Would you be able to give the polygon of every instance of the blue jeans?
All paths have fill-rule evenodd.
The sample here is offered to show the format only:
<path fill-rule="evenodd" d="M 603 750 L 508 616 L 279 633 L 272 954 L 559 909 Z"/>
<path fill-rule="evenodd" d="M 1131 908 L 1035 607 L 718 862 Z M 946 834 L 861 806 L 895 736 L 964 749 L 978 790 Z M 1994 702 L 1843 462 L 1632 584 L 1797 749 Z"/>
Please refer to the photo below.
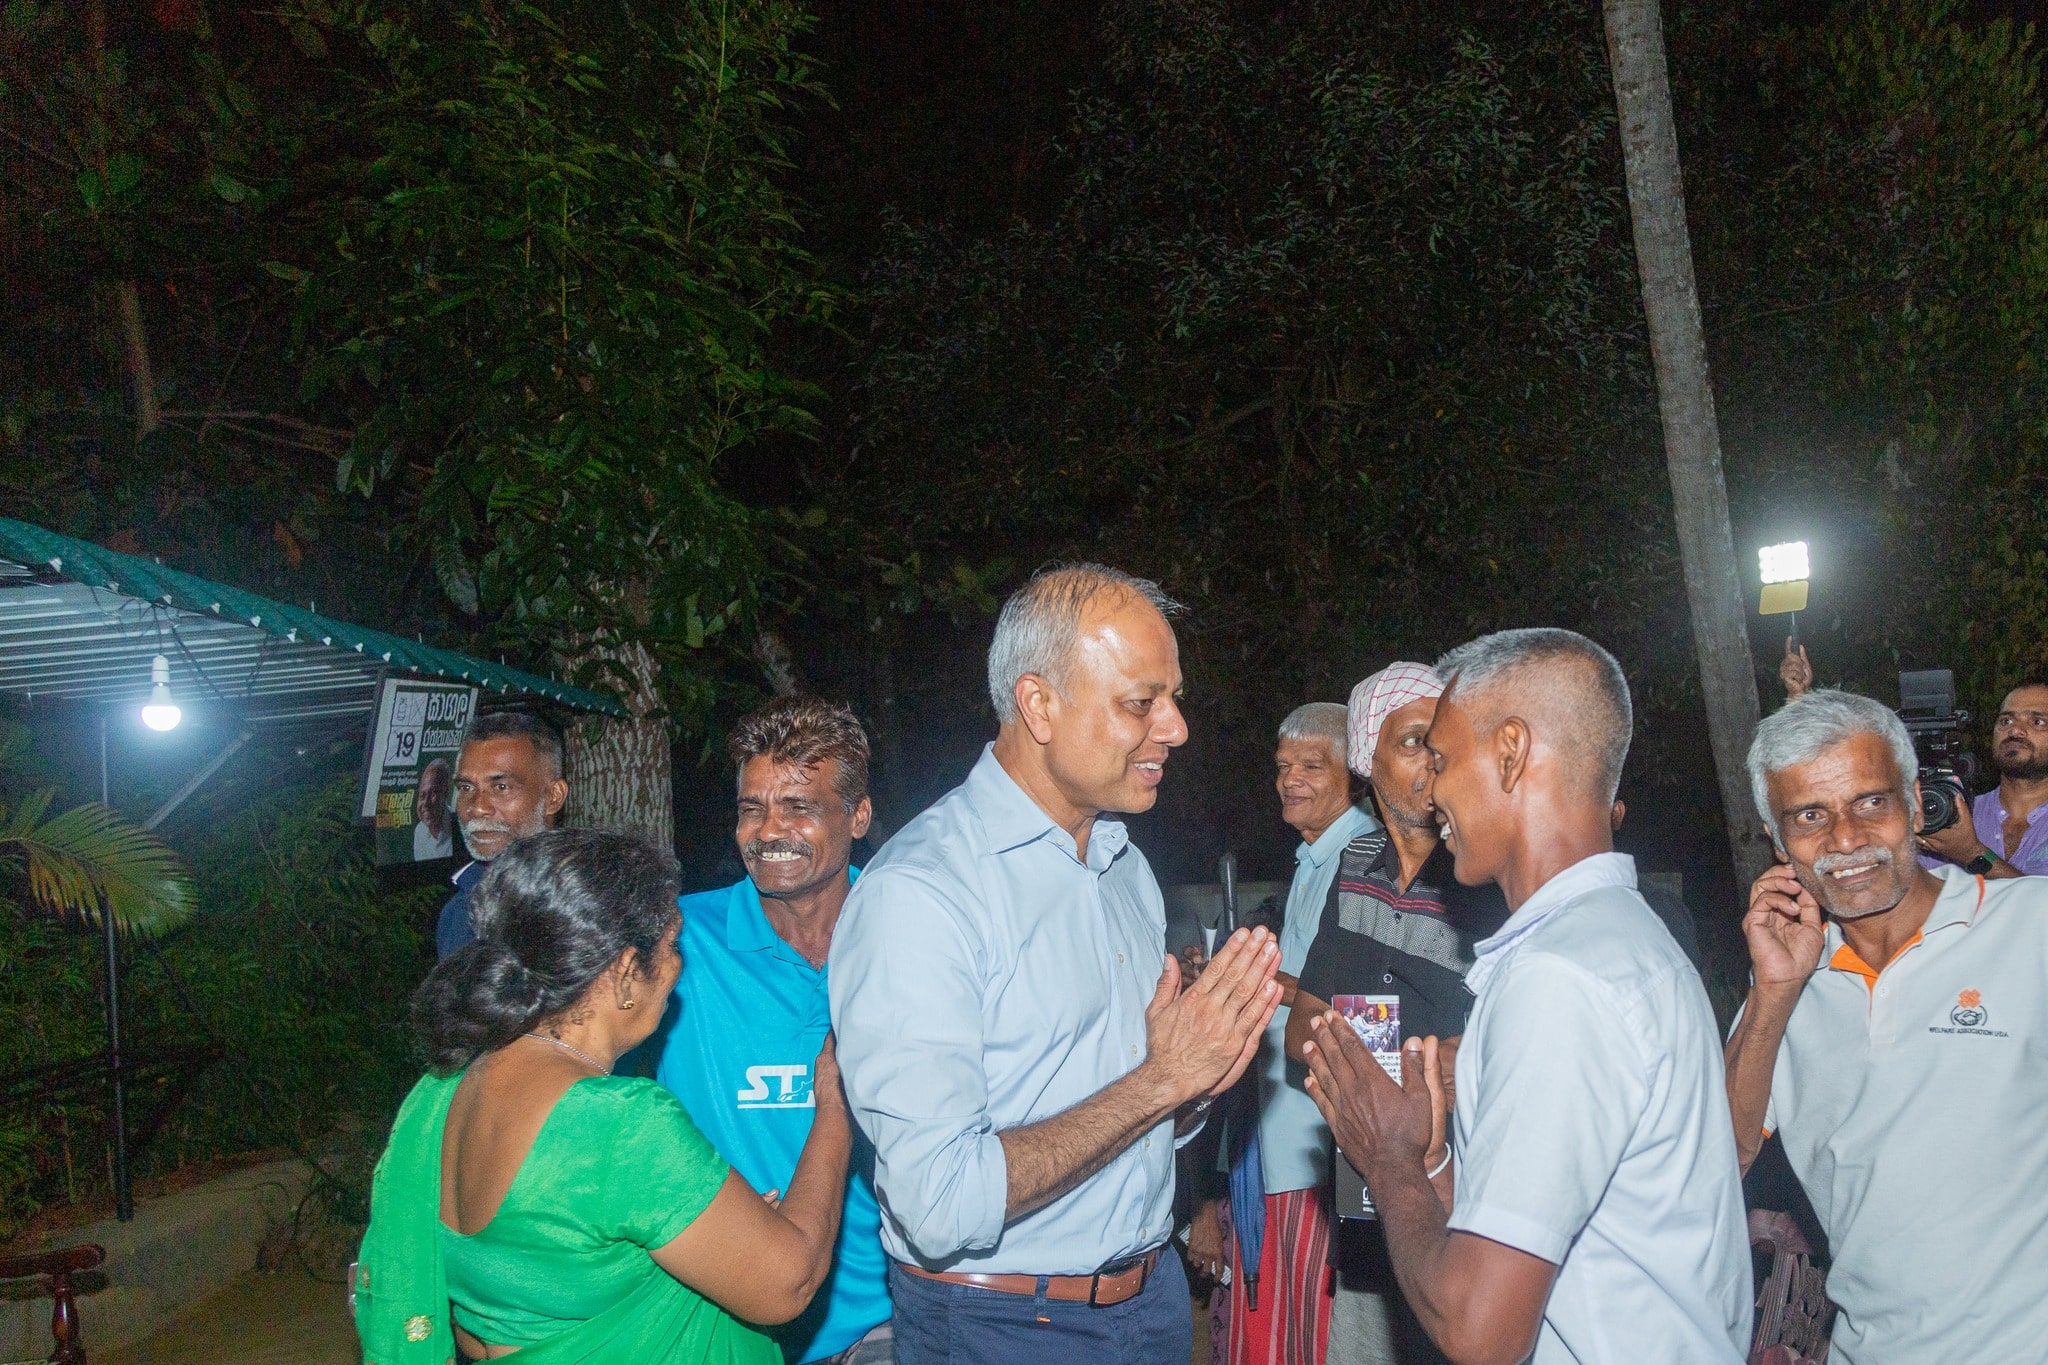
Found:
<path fill-rule="evenodd" d="M 1188 1287 L 1180 1258 L 1171 1246 L 1163 1248 L 1143 1290 L 1133 1298 L 1106 1308 L 929 1280 L 891 1267 L 895 1365 L 1187 1365 L 1192 1353 L 1192 1317 Z"/>

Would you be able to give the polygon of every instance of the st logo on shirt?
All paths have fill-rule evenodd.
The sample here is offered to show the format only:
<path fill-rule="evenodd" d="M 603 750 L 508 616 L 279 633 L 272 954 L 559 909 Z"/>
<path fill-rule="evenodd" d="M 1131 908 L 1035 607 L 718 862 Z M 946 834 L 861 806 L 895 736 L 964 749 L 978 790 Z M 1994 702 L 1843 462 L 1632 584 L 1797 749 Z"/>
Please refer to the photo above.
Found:
<path fill-rule="evenodd" d="M 815 1098 L 808 1064 L 765 1064 L 746 1066 L 745 1083 L 736 1093 L 736 1107 L 740 1109 L 815 1109 Z"/>

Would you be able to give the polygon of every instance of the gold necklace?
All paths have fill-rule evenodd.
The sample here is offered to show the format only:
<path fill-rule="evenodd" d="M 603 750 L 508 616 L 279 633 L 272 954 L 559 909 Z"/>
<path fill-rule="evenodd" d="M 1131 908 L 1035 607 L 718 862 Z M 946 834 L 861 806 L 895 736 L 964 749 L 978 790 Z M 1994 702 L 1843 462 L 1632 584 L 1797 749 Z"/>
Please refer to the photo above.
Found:
<path fill-rule="evenodd" d="M 550 1044 L 568 1052 L 588 1065 L 595 1071 L 603 1075 L 611 1075 L 611 1068 L 600 1064 L 595 1060 L 580 1050 L 560 1039 L 528 1031 L 523 1036 Z"/>

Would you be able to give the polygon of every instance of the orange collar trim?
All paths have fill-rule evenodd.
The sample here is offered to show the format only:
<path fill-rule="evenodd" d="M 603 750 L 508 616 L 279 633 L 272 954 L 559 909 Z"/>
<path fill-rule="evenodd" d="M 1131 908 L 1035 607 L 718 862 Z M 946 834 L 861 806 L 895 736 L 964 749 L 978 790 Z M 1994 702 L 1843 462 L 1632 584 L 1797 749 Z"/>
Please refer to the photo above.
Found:
<path fill-rule="evenodd" d="M 1844 942 L 1838 948 L 1826 964 L 1830 969 L 1854 973 L 1862 978 L 1868 991 L 1873 992 L 1882 968 L 1871 968 L 1848 943 Z M 1917 930 L 1887 962 L 1896 961 L 1899 955 L 1922 941 L 1922 934 Z"/>

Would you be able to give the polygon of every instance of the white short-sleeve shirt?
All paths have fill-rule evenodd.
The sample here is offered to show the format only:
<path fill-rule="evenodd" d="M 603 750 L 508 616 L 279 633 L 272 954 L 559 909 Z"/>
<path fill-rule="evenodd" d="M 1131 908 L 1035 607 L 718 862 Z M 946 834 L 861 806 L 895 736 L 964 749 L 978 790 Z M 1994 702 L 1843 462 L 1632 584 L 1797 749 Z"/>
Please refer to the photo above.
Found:
<path fill-rule="evenodd" d="M 1496 1240 L 1559 1266 L 1532 1359 L 1539 1365 L 1640 1365 L 1644 1362 L 1741 1362 L 1751 1323 L 1751 1266 L 1718 1031 L 1700 979 L 1636 889 L 1633 859 L 1609 852 L 1582 860 L 1550 880 L 1492 937 L 1480 943 L 1468 981 L 1477 997 L 1456 1062 L 1456 1193 L 1450 1228 Z"/>
<path fill-rule="evenodd" d="M 1808 980 L 1789 1023 L 1775 1066 L 1767 1126 L 1776 1131 L 1830 1241 L 1829 1297 L 1839 1306 L 1829 1359 L 1836 1365 L 1940 1365 L 2048 1360 L 2048 877 L 1985 881 L 1952 866 L 1933 870 L 1945 884 L 1918 936 L 1878 971 L 1864 963 L 1830 924 L 1820 970 Z"/>

